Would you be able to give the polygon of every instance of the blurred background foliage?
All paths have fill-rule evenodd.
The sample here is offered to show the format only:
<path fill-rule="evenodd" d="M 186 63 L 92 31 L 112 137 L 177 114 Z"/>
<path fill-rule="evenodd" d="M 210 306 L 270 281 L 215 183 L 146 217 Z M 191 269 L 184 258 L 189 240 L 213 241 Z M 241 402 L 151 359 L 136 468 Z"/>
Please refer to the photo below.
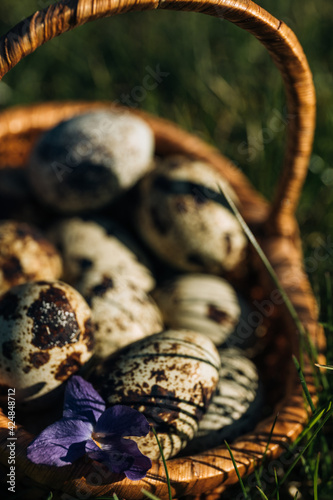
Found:
<path fill-rule="evenodd" d="M 225 21 L 200 14 L 159 11 L 128 14 L 91 23 L 53 40 L 25 59 L 7 75 L 0 84 L 0 107 L 5 108 L 13 105 L 50 100 L 81 99 L 86 100 L 103 99 L 120 101 L 170 119 L 214 144 L 237 164 L 265 196 L 271 196 L 282 162 L 285 137 L 284 121 L 286 117 L 285 97 L 281 79 L 267 52 L 254 37 Z M 305 0 L 259 0 L 259 4 L 291 27 L 298 37 L 308 58 L 314 76 L 318 105 L 316 137 L 309 172 L 298 213 L 306 254 L 310 255 L 319 244 L 333 232 L 333 143 L 331 136 L 333 125 L 333 29 L 333 2 Z M 0 31 L 3 35 L 16 23 L 37 10 L 46 7 L 52 2 L 48 0 L 0 0 Z M 160 78 L 159 84 L 152 90 L 144 89 L 145 75 L 157 69 L 169 75 Z M 331 270 L 333 259 L 325 259 L 319 271 Z M 279 132 L 273 131 L 270 125 L 274 120 L 282 125 Z"/>

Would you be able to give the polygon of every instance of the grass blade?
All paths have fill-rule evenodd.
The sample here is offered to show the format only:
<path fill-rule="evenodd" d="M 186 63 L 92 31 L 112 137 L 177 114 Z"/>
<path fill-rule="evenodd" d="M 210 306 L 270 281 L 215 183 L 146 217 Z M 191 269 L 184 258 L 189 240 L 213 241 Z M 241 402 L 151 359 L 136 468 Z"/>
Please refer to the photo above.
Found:
<path fill-rule="evenodd" d="M 274 467 L 274 475 L 276 486 L 276 500 L 279 500 L 280 499 L 279 492 L 279 484 L 276 470 Z"/>
<path fill-rule="evenodd" d="M 320 325 L 324 327 L 324 328 L 329 330 L 332 331 L 333 331 L 333 324 L 325 322 L 320 322 Z"/>
<path fill-rule="evenodd" d="M 219 186 L 220 190 L 230 206 L 240 224 L 259 256 L 266 268 L 274 283 L 278 289 L 291 316 L 292 317 L 299 332 L 303 338 L 307 338 L 306 332 L 291 301 L 288 296 L 281 284 L 277 275 L 274 269 L 265 254 L 261 248 L 254 235 L 243 218 L 235 204 L 228 194 L 220 184 Z"/>
<path fill-rule="evenodd" d="M 232 452 L 228 443 L 226 442 L 228 441 L 224 441 L 229 453 L 235 470 L 241 487 L 244 497 L 245 500 L 250 500 L 245 488 L 244 484 L 241 477 L 236 463 Z"/>
<path fill-rule="evenodd" d="M 255 468 L 254 473 L 258 484 L 261 488 L 261 477 L 264 469 L 265 459 L 267 454 L 268 448 L 272 439 L 273 434 L 275 425 L 278 418 L 279 414 L 277 413 L 274 419 L 274 421 L 270 431 L 269 434 L 266 445 L 264 453 L 262 457 L 261 465 L 260 466 L 258 472 Z"/>
<path fill-rule="evenodd" d="M 314 500 L 318 500 L 318 475 L 320 459 L 320 453 L 318 453 L 316 461 L 314 477 L 313 483 L 314 485 Z"/>
<path fill-rule="evenodd" d="M 295 495 L 294 500 L 297 500 L 299 492 L 298 490 Z"/>
<path fill-rule="evenodd" d="M 256 462 L 254 465 L 254 473 L 256 481 L 257 482 L 259 487 L 261 488 L 262 487 L 261 478 L 260 473 L 261 475 L 261 466 L 259 470 L 257 470 L 256 466 Z"/>
<path fill-rule="evenodd" d="M 305 380 L 304 375 L 298 362 L 297 358 L 293 355 L 292 358 L 298 373 L 303 390 L 304 393 L 313 414 L 314 414 L 316 410 L 314 405 L 308 388 Z"/>
<path fill-rule="evenodd" d="M 324 368 L 329 370 L 333 370 L 333 365 L 324 365 L 317 363 L 314 365 L 320 368 Z"/>
<path fill-rule="evenodd" d="M 164 467 L 166 476 L 168 490 L 168 494 L 169 500 L 172 500 L 172 496 L 171 485 L 168 470 L 165 458 L 162 447 L 158 438 L 157 433 L 154 427 L 152 425 L 152 430 L 156 439 L 159 449 Z"/>
<path fill-rule="evenodd" d="M 259 469 L 259 478 L 261 475 L 264 467 L 264 463 L 267 453 L 272 437 L 273 433 L 279 414 L 278 412 L 273 422 L 268 439 L 266 445 L 262 460 L 261 465 Z M 260 485 L 260 479 L 259 482 L 259 487 Z"/>
<path fill-rule="evenodd" d="M 314 433 L 308 442 L 305 446 L 301 451 L 289 468 L 284 476 L 280 482 L 280 486 L 284 483 L 289 475 L 296 465 L 298 461 L 302 458 L 305 452 L 316 438 L 319 432 L 333 414 L 333 409 L 330 407 L 329 411 L 327 411 L 325 416 L 322 421 L 318 426 Z M 276 492 L 275 490 L 274 495 Z"/>
<path fill-rule="evenodd" d="M 268 498 L 259 486 L 257 485 L 256 487 L 258 490 L 261 496 L 264 500 L 268 500 Z"/>
<path fill-rule="evenodd" d="M 331 403 L 327 409 L 324 409 L 326 408 L 317 411 L 308 423 L 306 427 L 296 439 L 289 449 L 291 452 L 298 444 L 311 430 L 327 411 L 329 411 L 331 407 Z"/>
<path fill-rule="evenodd" d="M 148 491 L 143 488 L 142 488 L 141 492 L 145 494 L 146 496 L 152 500 L 161 500 L 158 497 Z"/>

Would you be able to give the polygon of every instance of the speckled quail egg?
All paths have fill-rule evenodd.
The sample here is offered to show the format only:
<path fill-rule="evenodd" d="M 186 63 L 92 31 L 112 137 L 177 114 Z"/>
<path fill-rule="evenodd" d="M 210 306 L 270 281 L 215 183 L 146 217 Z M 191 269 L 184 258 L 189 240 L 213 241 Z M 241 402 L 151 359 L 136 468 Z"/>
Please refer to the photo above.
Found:
<path fill-rule="evenodd" d="M 129 282 L 116 272 L 106 275 L 95 271 L 91 271 L 84 274 L 78 288 L 91 307 L 95 339 L 95 355 L 99 357 L 104 358 L 124 346 L 160 331 L 164 328 L 160 311 L 151 297 L 140 288 Z"/>
<path fill-rule="evenodd" d="M 90 308 L 78 292 L 68 285 L 59 281 L 38 281 L 23 284 L 12 288 L 0 298 L 0 329 L 1 333 L 0 372 L 1 396 L 6 396 L 8 387 L 15 388 L 15 394 L 17 405 L 27 409 L 34 409 L 51 403 L 57 389 L 68 377 L 79 369 L 92 355 L 93 343 Z"/>
<path fill-rule="evenodd" d="M 256 328 L 249 325 L 247 320 L 251 317 L 252 310 L 249 303 L 235 290 L 229 282 L 218 276 L 195 273 L 189 273 L 176 276 L 158 287 L 153 292 L 153 296 L 162 313 L 163 319 L 167 327 L 175 329 L 189 329 L 205 334 L 218 346 L 224 345 L 229 347 L 233 346 L 245 349 L 252 347 L 256 339 Z"/>
<path fill-rule="evenodd" d="M 193 439 L 184 450 L 184 454 L 200 452 L 223 444 L 224 440 L 231 441 L 251 429 L 260 418 L 260 411 L 263 401 L 258 372 L 253 362 L 244 355 L 243 351 L 236 348 L 219 350 L 221 361 L 218 386 L 207 410 L 201 421 Z"/>
<path fill-rule="evenodd" d="M 9 221 L 2 221 L 0 224 L 0 295 L 13 286 L 29 281 L 33 281 L 43 279 L 47 280 L 58 279 L 62 272 L 62 264 L 61 259 L 57 251 L 51 243 L 34 227 L 23 222 Z"/>
<path fill-rule="evenodd" d="M 173 266 L 183 270 L 194 271 L 203 271 L 218 274 L 233 270 L 244 260 L 247 241 L 239 222 L 229 208 L 225 199 L 219 190 L 220 185 L 237 204 L 239 199 L 224 178 L 207 163 L 179 156 L 167 157 L 158 163 L 156 169 L 139 182 L 139 199 L 136 216 L 137 228 L 142 238 L 158 256 Z"/>
<path fill-rule="evenodd" d="M 49 232 L 49 237 L 61 251 L 64 265 L 64 279 L 74 286 L 83 277 L 86 272 L 95 272 L 110 278 L 116 273 L 126 278 L 128 282 L 147 292 L 155 287 L 155 281 L 149 268 L 143 263 L 148 263 L 142 251 L 128 233 L 116 223 L 103 219 L 98 222 L 91 220 L 83 220 L 76 217 L 64 220 L 53 227 Z"/>
<path fill-rule="evenodd" d="M 241 308 L 235 289 L 225 280 L 217 276 L 202 274 L 186 274 L 177 276 L 154 291 L 154 298 L 162 313 L 165 322 L 168 327 L 176 329 L 189 329 L 205 334 L 217 345 L 223 344 L 235 328 L 238 323 L 241 313 Z"/>
<path fill-rule="evenodd" d="M 193 436 L 216 388 L 220 363 L 220 359 L 214 344 L 206 337 L 198 333 L 184 330 L 167 330 L 134 343 L 106 359 L 90 376 L 92 383 L 109 405 L 124 404 L 137 409 L 143 413 L 156 430 L 166 459 L 176 455 Z M 139 445 L 141 452 L 153 459 L 159 458 L 160 453 L 152 430 L 146 438 L 134 438 Z"/>
<path fill-rule="evenodd" d="M 62 122 L 44 134 L 34 148 L 29 163 L 29 179 L 38 199 L 47 205 L 61 212 L 78 213 L 82 211 L 101 208 L 115 199 L 125 190 L 133 186 L 151 167 L 154 144 L 153 132 L 145 121 L 127 111 L 116 109 L 112 110 L 97 110 L 82 114 Z"/>

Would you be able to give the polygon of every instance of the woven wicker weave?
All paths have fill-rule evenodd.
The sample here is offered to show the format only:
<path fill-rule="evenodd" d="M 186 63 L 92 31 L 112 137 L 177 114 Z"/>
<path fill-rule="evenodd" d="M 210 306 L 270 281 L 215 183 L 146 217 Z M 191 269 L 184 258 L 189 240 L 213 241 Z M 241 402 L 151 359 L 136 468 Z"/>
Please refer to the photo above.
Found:
<path fill-rule="evenodd" d="M 287 133 L 288 139 L 283 169 L 272 204 L 268 204 L 254 189 L 240 171 L 228 160 L 211 147 L 167 121 L 139 112 L 154 130 L 158 154 L 182 153 L 207 160 L 224 174 L 242 201 L 242 212 L 245 219 L 255 233 L 293 303 L 303 324 L 321 351 L 324 347 L 324 334 L 317 322 L 316 304 L 303 269 L 300 239 L 294 215 L 305 176 L 312 145 L 315 116 L 315 97 L 311 74 L 304 54 L 295 36 L 286 25 L 249 0 L 165 0 L 65 0 L 55 4 L 23 21 L 0 40 L 0 76 L 2 77 L 25 56 L 47 41 L 75 27 L 96 19 L 135 10 L 164 9 L 193 11 L 223 18 L 250 32 L 266 47 L 280 71 L 285 84 L 289 114 L 294 118 L 289 121 Z M 296 327 L 283 304 L 276 307 L 270 322 L 269 345 L 265 348 L 260 361 L 261 371 L 276 394 L 271 400 L 275 407 L 271 416 L 260 422 L 252 433 L 241 437 L 231 446 L 240 474 L 250 473 L 262 457 L 276 412 L 279 416 L 267 454 L 269 458 L 278 457 L 286 445 L 297 437 L 307 419 L 301 388 L 291 360 L 291 352 L 298 354 L 299 341 Z M 96 496 L 117 493 L 120 498 L 132 499 L 143 498 L 142 486 L 163 499 L 168 496 L 162 463 L 154 463 L 145 480 L 137 482 L 127 480 L 115 481 L 99 472 L 99 481 L 91 475 L 92 464 L 83 460 L 62 468 L 36 466 L 26 459 L 26 448 L 33 437 L 21 426 L 16 431 L 17 475 L 27 476 L 42 484 L 75 496 L 85 491 Z M 0 167 L 16 167 L 24 165 L 34 142 L 41 133 L 63 119 L 92 108 L 110 106 L 110 103 L 48 103 L 6 110 L 0 116 Z M 168 468 L 174 497 L 207 495 L 211 491 L 221 492 L 229 485 L 238 481 L 226 447 L 222 446 L 199 455 L 168 460 Z M 256 281 L 249 291 L 250 296 L 258 300 L 270 298 L 275 288 L 258 258 L 253 254 L 250 264 L 255 271 Z M 8 420 L 4 413 L 0 413 L 0 462 L 7 465 Z M 311 367 L 306 365 L 306 374 L 309 387 L 313 392 Z"/>

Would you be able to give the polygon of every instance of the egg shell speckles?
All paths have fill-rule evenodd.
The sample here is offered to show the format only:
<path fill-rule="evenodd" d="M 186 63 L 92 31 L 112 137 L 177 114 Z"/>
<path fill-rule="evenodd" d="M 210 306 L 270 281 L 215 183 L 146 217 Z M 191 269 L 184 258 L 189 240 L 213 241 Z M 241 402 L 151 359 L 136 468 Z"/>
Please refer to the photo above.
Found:
<path fill-rule="evenodd" d="M 140 196 L 136 217 L 138 230 L 142 238 L 158 256 L 173 266 L 183 270 L 192 271 L 204 271 L 216 274 L 220 274 L 232 270 L 245 260 L 247 240 L 243 231 L 235 216 L 230 210 L 224 197 L 219 191 L 219 185 L 223 188 L 237 204 L 237 196 L 221 175 L 208 164 L 183 157 L 167 157 L 157 164 L 157 168 L 143 179 L 139 184 Z"/>
<path fill-rule="evenodd" d="M 95 354 L 103 359 L 118 349 L 138 340 L 163 330 L 163 323 L 160 311 L 151 297 L 146 294 L 141 288 L 137 288 L 133 283 L 128 283 L 127 279 L 123 279 L 122 273 L 113 272 L 106 275 L 93 271 L 84 274 L 78 288 L 91 307 L 95 338 Z"/>
<path fill-rule="evenodd" d="M 154 146 L 154 138 L 152 130 L 142 119 L 124 110 L 98 110 L 76 116 L 59 124 L 41 137 L 31 156 L 29 164 L 29 180 L 39 200 L 61 212 L 77 213 L 81 211 L 101 208 L 115 199 L 125 190 L 130 188 L 151 168 Z"/>
<path fill-rule="evenodd" d="M 57 251 L 51 243 L 34 227 L 23 222 L 9 221 L 2 221 L 0 224 L 0 295 L 13 286 L 30 281 L 41 280 L 49 280 L 58 279 L 62 272 L 62 264 L 61 259 Z"/>
<path fill-rule="evenodd" d="M 198 333 L 184 330 L 167 330 L 137 342 L 110 357 L 97 367 L 91 377 L 92 383 L 109 405 L 118 404 L 128 405 L 141 411 L 155 427 L 166 458 L 176 455 L 193 436 L 204 413 L 207 408 L 217 384 L 220 359 L 217 350 L 210 340 Z M 147 437 L 135 438 L 142 453 L 156 460 L 160 455 L 154 435 L 151 431 Z"/>
<path fill-rule="evenodd" d="M 95 272 L 111 278 L 114 274 L 120 275 L 130 283 L 139 287 L 146 292 L 155 287 L 155 281 L 151 272 L 147 266 L 140 262 L 140 259 L 146 261 L 142 251 L 124 229 L 112 222 L 103 220 L 103 224 L 90 220 L 85 221 L 77 217 L 64 220 L 49 230 L 49 238 L 61 249 L 64 265 L 64 276 L 66 281 L 79 288 L 83 288 L 79 283 L 87 272 Z"/>
<path fill-rule="evenodd" d="M 224 443 L 224 440 L 231 441 L 240 435 L 251 430 L 256 422 L 260 420 L 260 409 L 263 401 L 257 368 L 251 360 L 247 358 L 241 350 L 234 348 L 220 350 L 221 364 L 217 389 L 205 414 L 193 439 L 184 450 L 184 454 L 191 454 L 212 448 Z"/>
<path fill-rule="evenodd" d="M 202 274 L 184 274 L 176 277 L 155 290 L 153 296 L 162 313 L 165 323 L 169 328 L 180 329 L 188 329 L 200 332 L 208 336 L 216 345 L 220 345 L 227 341 L 238 323 L 242 311 L 235 290 L 227 281 L 220 277 Z"/>
<path fill-rule="evenodd" d="M 6 397 L 8 387 L 15 387 L 17 404 L 28 409 L 35 409 L 40 404 L 48 404 L 48 395 L 71 375 L 77 371 L 92 355 L 93 343 L 90 308 L 78 292 L 68 285 L 59 281 L 48 282 L 40 281 L 20 285 L 9 290 L 0 298 L 0 327 L 1 335 L 0 358 L 0 372 L 1 396 Z"/>

